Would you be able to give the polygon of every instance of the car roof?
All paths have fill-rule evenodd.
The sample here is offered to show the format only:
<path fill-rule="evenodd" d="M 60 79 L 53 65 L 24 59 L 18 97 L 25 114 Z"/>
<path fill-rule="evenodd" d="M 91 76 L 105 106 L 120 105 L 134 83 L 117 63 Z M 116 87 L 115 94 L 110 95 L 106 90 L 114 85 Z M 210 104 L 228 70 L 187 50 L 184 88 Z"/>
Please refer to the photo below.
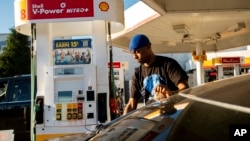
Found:
<path fill-rule="evenodd" d="M 4 77 L 0 77 L 0 81 L 2 79 L 9 79 L 16 78 L 27 77 L 31 77 L 31 75 L 29 74 L 23 74 L 19 75 L 12 76 Z"/>
<path fill-rule="evenodd" d="M 233 77 L 215 81 L 211 82 L 198 86 L 190 88 L 187 89 L 180 92 L 180 94 L 190 95 L 194 95 L 199 97 L 202 98 L 211 100 L 216 101 L 220 101 L 220 102 L 232 104 L 246 107 L 250 107 L 250 100 L 249 102 L 250 96 L 250 88 L 248 84 L 250 83 L 250 74 L 243 74 L 245 75 L 241 75 Z"/>

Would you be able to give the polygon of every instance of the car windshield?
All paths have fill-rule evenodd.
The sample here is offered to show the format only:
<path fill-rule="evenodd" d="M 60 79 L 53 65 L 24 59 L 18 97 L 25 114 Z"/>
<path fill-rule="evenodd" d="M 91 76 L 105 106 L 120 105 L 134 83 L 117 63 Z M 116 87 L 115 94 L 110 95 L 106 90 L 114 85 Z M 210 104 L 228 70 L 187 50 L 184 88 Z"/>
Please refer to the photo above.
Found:
<path fill-rule="evenodd" d="M 112 140 L 116 139 L 121 140 L 170 140 L 168 141 L 177 140 L 207 140 L 211 141 L 218 140 L 229 140 L 233 128 L 238 125 L 250 124 L 250 105 L 249 98 L 250 88 L 246 84 L 250 79 L 250 75 L 246 76 L 242 76 L 238 78 L 228 79 L 220 82 L 214 82 L 195 88 L 191 88 L 183 91 L 177 95 L 171 96 L 170 98 L 160 102 L 156 102 L 148 105 L 136 110 L 109 123 L 104 125 L 102 129 L 92 140 Z"/>

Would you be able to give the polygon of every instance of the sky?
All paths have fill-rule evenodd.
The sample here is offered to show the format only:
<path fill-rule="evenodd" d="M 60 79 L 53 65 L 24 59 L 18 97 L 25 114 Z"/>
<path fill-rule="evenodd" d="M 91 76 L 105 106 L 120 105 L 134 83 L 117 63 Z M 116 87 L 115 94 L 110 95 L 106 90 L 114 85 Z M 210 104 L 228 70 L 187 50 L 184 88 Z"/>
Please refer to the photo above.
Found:
<path fill-rule="evenodd" d="M 15 26 L 14 23 L 14 0 L 0 0 L 0 16 L 1 20 L 0 27 L 0 34 L 5 33 L 10 33 L 10 30 L 9 29 L 14 27 Z M 124 7 L 125 9 L 129 7 L 135 3 L 139 1 L 140 0 L 124 0 Z"/>
<path fill-rule="evenodd" d="M 0 16 L 1 20 L 0 27 L 0 34 L 3 33 L 9 33 L 10 31 L 9 29 L 14 27 L 14 0 L 0 0 Z"/>

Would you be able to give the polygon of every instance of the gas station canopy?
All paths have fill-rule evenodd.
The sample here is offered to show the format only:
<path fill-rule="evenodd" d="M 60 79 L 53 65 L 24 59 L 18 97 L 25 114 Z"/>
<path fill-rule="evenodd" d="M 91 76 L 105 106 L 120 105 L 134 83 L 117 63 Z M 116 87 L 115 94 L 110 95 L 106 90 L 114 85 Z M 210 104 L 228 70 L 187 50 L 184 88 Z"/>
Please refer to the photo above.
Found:
<path fill-rule="evenodd" d="M 150 39 L 152 43 L 152 48 L 155 53 L 178 53 L 191 52 L 195 47 L 195 43 L 200 42 L 202 43 L 202 49 L 208 51 L 218 51 L 226 49 L 248 45 L 250 44 L 250 4 L 248 0 L 205 0 L 207 1 L 193 0 L 141 0 L 126 10 L 125 11 L 125 29 L 114 36 L 112 41 L 113 45 L 126 50 L 128 49 L 129 41 L 132 36 L 138 33 L 146 34 Z"/>

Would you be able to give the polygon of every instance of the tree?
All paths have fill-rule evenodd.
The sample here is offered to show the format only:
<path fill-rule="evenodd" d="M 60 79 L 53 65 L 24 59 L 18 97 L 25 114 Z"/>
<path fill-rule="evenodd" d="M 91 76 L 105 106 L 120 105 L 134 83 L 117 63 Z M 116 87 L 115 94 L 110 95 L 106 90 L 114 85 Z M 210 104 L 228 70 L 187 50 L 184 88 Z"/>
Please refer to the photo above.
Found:
<path fill-rule="evenodd" d="M 4 77 L 17 75 L 24 74 L 30 74 L 30 60 L 31 56 L 29 44 L 29 37 L 25 35 L 18 33 L 15 29 L 11 28 L 10 30 L 11 32 L 7 37 L 6 43 L 6 47 L 3 48 L 3 52 L 0 55 L 0 77 Z"/>

